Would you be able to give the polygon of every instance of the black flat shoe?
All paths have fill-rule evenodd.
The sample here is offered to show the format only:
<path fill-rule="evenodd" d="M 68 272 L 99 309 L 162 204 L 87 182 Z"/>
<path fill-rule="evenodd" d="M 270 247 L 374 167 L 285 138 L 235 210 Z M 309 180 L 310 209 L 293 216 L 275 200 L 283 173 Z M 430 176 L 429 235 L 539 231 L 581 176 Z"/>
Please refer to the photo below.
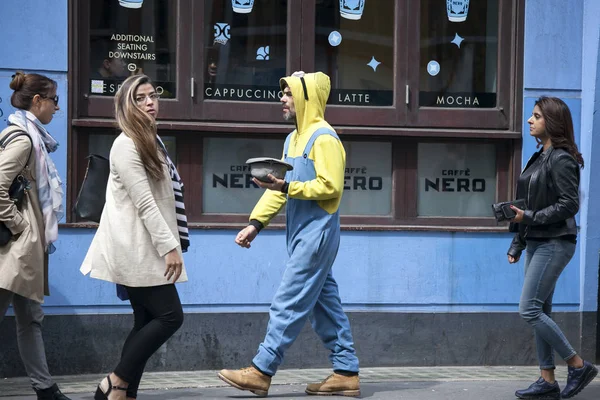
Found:
<path fill-rule="evenodd" d="M 559 386 L 555 380 L 554 384 L 551 384 L 540 377 L 537 381 L 530 385 L 528 389 L 517 390 L 514 395 L 520 399 L 552 400 L 556 400 L 560 399 L 561 394 Z"/>
<path fill-rule="evenodd" d="M 568 374 L 567 383 L 562 393 L 562 398 L 567 399 L 573 397 L 583 390 L 595 377 L 598 374 L 598 370 L 595 366 L 585 360 L 582 368 L 578 368 L 568 367 Z"/>
<path fill-rule="evenodd" d="M 127 391 L 127 388 L 117 386 L 113 386 L 110 378 L 110 374 L 106 378 L 108 382 L 108 388 L 107 392 L 104 392 L 101 387 L 101 384 L 98 385 L 96 392 L 94 396 L 94 400 L 108 400 L 108 397 L 112 391 L 112 390 L 116 390 Z"/>
<path fill-rule="evenodd" d="M 64 395 L 60 390 L 56 384 L 55 384 L 49 388 L 45 389 L 37 390 L 39 389 L 34 389 L 37 395 L 37 400 L 72 400 Z"/>

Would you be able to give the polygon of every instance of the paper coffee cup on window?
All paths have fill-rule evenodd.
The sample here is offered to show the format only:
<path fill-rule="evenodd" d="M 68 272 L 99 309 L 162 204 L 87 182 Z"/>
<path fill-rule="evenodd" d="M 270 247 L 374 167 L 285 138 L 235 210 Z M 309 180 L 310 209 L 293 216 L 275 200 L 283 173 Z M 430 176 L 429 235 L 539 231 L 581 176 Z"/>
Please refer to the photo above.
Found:
<path fill-rule="evenodd" d="M 251 12 L 253 7 L 254 1 L 255 0 L 231 0 L 232 2 L 232 7 L 234 12 L 242 14 L 246 14 Z"/>
<path fill-rule="evenodd" d="M 469 4 L 469 0 L 446 0 L 448 18 L 450 22 L 462 22 L 466 21 L 468 14 Z"/>
<path fill-rule="evenodd" d="M 140 8 L 142 7 L 143 3 L 144 0 L 119 0 L 119 3 L 122 7 L 135 9 Z"/>
<path fill-rule="evenodd" d="M 366 0 L 340 0 L 340 13 L 341 17 L 352 20 L 357 20 L 361 19 L 364 9 Z"/>

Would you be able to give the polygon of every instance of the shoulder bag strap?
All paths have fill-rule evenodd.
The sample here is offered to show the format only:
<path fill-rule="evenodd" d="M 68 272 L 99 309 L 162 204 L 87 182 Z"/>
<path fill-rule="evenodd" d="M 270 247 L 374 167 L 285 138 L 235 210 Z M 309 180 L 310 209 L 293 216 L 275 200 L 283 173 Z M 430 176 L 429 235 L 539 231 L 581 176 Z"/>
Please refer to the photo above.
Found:
<path fill-rule="evenodd" d="M 21 129 L 21 128 L 15 125 L 10 125 L 7 129 L 8 133 L 0 140 L 0 148 L 5 148 L 8 144 L 11 141 L 17 137 L 22 136 L 27 136 L 31 144 L 29 153 L 26 164 L 27 165 L 29 164 L 29 160 L 33 149 L 33 143 L 31 138 L 29 134 Z"/>

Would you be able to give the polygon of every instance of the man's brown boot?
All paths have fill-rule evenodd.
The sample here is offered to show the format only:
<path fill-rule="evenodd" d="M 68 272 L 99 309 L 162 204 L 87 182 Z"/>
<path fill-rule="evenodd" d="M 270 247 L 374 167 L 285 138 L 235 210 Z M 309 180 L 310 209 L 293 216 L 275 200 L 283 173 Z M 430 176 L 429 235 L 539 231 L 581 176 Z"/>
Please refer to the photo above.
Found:
<path fill-rule="evenodd" d="M 334 373 L 320 383 L 315 383 L 307 385 L 305 392 L 309 395 L 337 395 L 353 397 L 360 396 L 360 383 L 358 375 L 352 376 L 346 376 Z"/>
<path fill-rule="evenodd" d="M 218 373 L 218 377 L 225 382 L 234 387 L 241 390 L 246 390 L 250 391 L 258 396 L 264 397 L 267 396 L 271 381 L 271 377 L 264 374 L 254 367 L 250 366 L 239 370 L 231 370 L 223 369 Z"/>

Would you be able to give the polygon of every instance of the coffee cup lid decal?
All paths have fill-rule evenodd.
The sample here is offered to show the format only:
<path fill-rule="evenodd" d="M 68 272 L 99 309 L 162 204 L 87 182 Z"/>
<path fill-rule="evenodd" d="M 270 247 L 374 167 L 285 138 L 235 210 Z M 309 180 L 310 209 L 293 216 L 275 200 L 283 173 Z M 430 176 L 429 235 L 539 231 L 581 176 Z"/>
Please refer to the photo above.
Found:
<path fill-rule="evenodd" d="M 339 5 L 340 3 L 340 13 L 341 17 L 351 20 L 360 20 L 363 14 L 366 0 L 340 0 Z"/>
<path fill-rule="evenodd" d="M 462 22 L 466 21 L 468 14 L 470 0 L 446 0 L 447 14 L 448 18 L 450 22 Z"/>
<path fill-rule="evenodd" d="M 143 0 L 117 0 L 119 1 L 119 5 L 125 8 L 130 8 L 134 9 L 141 8 L 143 4 Z"/>
<path fill-rule="evenodd" d="M 235 13 L 243 14 L 247 14 L 252 12 L 253 7 L 254 3 L 254 0 L 231 0 L 232 4 L 232 8 Z"/>

